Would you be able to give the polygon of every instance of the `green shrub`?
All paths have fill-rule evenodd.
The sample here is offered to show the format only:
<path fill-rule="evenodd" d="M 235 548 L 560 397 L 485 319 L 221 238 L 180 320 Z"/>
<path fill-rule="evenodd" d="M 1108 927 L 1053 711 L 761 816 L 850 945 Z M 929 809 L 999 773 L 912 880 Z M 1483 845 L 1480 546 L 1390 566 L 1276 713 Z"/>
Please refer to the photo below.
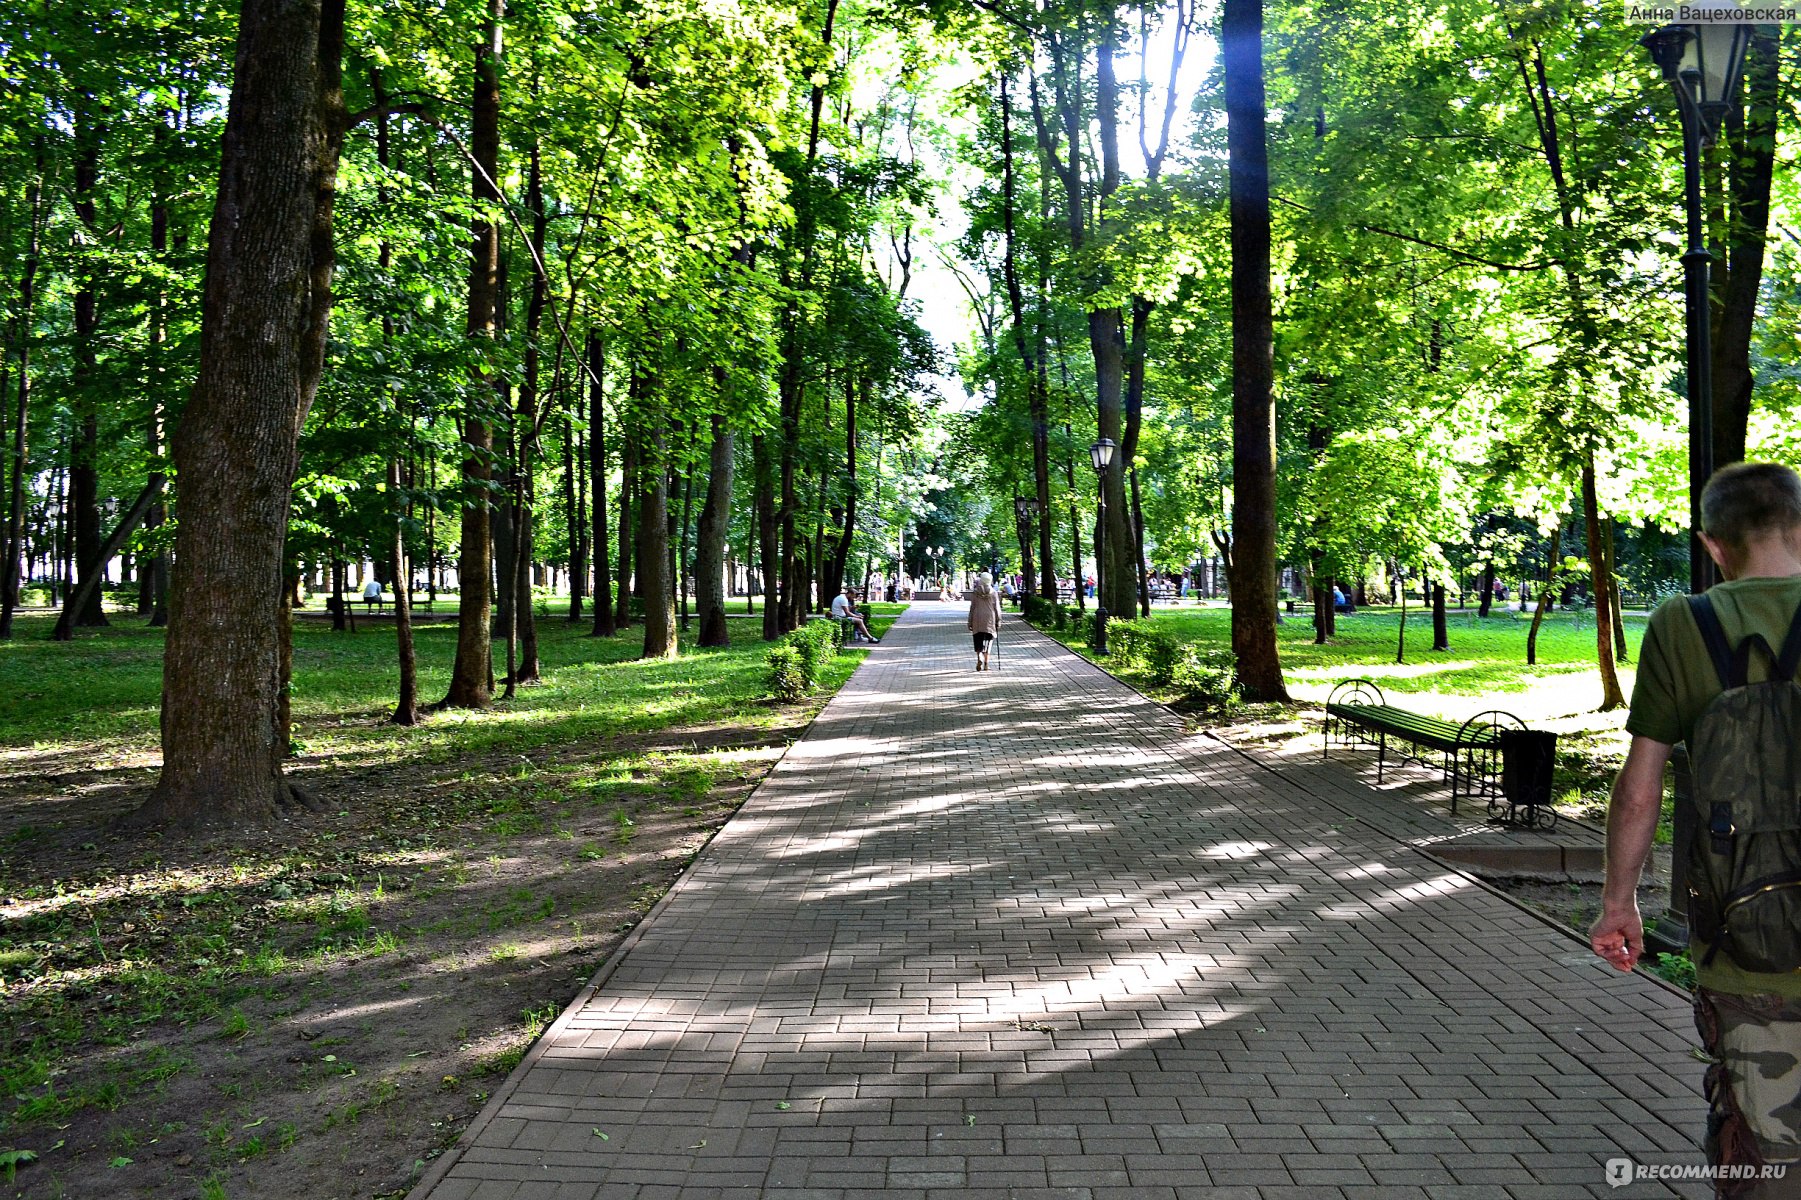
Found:
<path fill-rule="evenodd" d="M 1181 658 L 1184 646 L 1170 631 L 1155 622 L 1148 620 L 1120 620 L 1109 622 L 1108 631 L 1110 653 L 1116 658 L 1145 670 L 1155 685 L 1166 686 L 1171 683 L 1176 665 Z"/>
<path fill-rule="evenodd" d="M 817 681 L 822 665 L 838 653 L 841 631 L 836 621 L 814 620 L 785 635 L 769 650 L 766 659 L 769 669 L 769 690 L 779 701 L 792 702 L 803 699 Z"/>
<path fill-rule="evenodd" d="M 1191 644 L 1179 644 L 1168 672 L 1168 685 L 1178 692 L 1177 707 L 1200 711 L 1227 711 L 1240 700 L 1235 682 L 1236 660 L 1230 650 L 1198 647 Z"/>
<path fill-rule="evenodd" d="M 1678 953 L 1658 953 L 1653 963 L 1647 964 L 1647 969 L 1669 982 L 1692 991 L 1696 988 L 1696 967 L 1686 951 Z"/>
<path fill-rule="evenodd" d="M 1021 613 L 1027 622 L 1041 628 L 1060 628 L 1061 604 L 1046 598 L 1032 595 L 1023 597 Z"/>
<path fill-rule="evenodd" d="M 766 656 L 769 672 L 769 689 L 778 701 L 790 703 L 802 700 L 810 689 L 801 653 L 784 639 L 771 647 Z"/>

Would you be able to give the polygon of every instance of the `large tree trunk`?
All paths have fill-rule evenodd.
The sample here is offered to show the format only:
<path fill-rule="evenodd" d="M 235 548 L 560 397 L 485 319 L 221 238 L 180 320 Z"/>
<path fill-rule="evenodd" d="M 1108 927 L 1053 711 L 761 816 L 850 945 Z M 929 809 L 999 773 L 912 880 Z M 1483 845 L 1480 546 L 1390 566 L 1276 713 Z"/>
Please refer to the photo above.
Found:
<path fill-rule="evenodd" d="M 1433 633 L 1433 651 L 1449 651 L 1446 605 L 1446 588 L 1442 582 L 1434 582 L 1431 586 Z"/>
<path fill-rule="evenodd" d="M 638 575 L 634 573 L 633 553 L 637 527 L 636 498 L 640 470 L 638 432 L 631 423 L 637 418 L 638 410 L 628 405 L 621 415 L 621 446 L 622 482 L 618 520 L 618 554 L 616 626 L 620 630 L 631 626 L 630 600 L 635 590 L 633 584 Z M 638 387 L 635 381 L 628 387 L 628 401 L 636 400 Z"/>
<path fill-rule="evenodd" d="M 572 417 L 565 412 L 561 467 L 569 575 L 570 600 L 567 621 L 576 625 L 582 620 L 587 568 L 585 554 L 584 514 L 578 511 L 579 488 L 577 478 L 579 460 L 578 437 Z"/>
<path fill-rule="evenodd" d="M 647 460 L 639 472 L 640 481 L 637 548 L 638 578 L 642 583 L 645 612 L 645 633 L 642 657 L 648 659 L 673 659 L 679 655 L 673 578 L 669 562 L 668 446 L 661 424 L 641 442 Z"/>
<path fill-rule="evenodd" d="M 157 789 L 131 820 L 187 824 L 265 822 L 300 794 L 281 777 L 288 732 L 281 721 L 285 536 L 299 431 L 317 390 L 330 311 L 332 202 L 344 128 L 341 83 L 343 0 L 245 0 L 235 52 L 237 68 L 222 146 L 219 190 L 209 236 L 199 376 L 171 443 L 182 494 L 171 590 L 172 621 L 165 649 L 162 713 L 163 770 Z"/>
<path fill-rule="evenodd" d="M 762 636 L 765 640 L 775 640 L 782 632 L 776 589 L 781 563 L 778 548 L 778 528 L 774 490 L 773 468 L 768 451 L 767 438 L 757 434 L 753 439 L 754 501 L 760 580 L 763 595 Z"/>
<path fill-rule="evenodd" d="M 1232 595 L 1232 641 L 1239 684 L 1248 700 L 1287 700 L 1276 643 L 1275 556 L 1275 414 L 1273 398 L 1273 334 L 1270 286 L 1270 214 L 1262 40 L 1262 0 L 1224 0 L 1221 43 L 1227 107 L 1232 265 L 1234 489 L 1232 553 L 1229 578 Z"/>
<path fill-rule="evenodd" d="M 711 443 L 707 491 L 699 519 L 695 567 L 696 603 L 699 615 L 698 644 L 705 647 L 723 647 L 731 644 L 726 614 L 726 588 L 724 549 L 730 517 L 733 482 L 734 436 L 724 417 L 716 414 L 711 419 Z"/>
<path fill-rule="evenodd" d="M 858 420 L 858 398 L 855 386 L 848 382 L 845 391 L 846 410 L 845 459 L 845 501 L 840 535 L 831 560 L 830 596 L 825 598 L 826 607 L 844 586 L 858 515 L 858 457 L 859 443 Z M 869 383 L 866 379 L 860 385 L 867 399 Z"/>
<path fill-rule="evenodd" d="M 515 418 L 517 472 L 514 491 L 513 630 L 517 640 L 517 662 L 509 664 L 507 686 L 537 682 L 541 679 L 530 569 L 535 559 L 534 533 L 535 521 L 534 455 L 538 448 L 538 415 L 541 356 L 538 343 L 548 294 L 545 272 L 534 269 L 528 303 L 523 370 Z M 541 182 L 541 152 L 535 143 L 531 149 L 526 206 L 533 212 L 531 235 L 535 261 L 542 261 L 548 228 Z"/>
<path fill-rule="evenodd" d="M 1779 58 L 1781 25 L 1756 25 L 1747 59 L 1745 108 L 1742 123 L 1736 110 L 1731 116 L 1726 138 L 1731 219 L 1725 232 L 1723 261 L 1715 265 L 1712 353 L 1713 465 L 1717 468 L 1744 460 L 1754 380 L 1751 369 L 1750 352 L 1765 257 L 1780 94 Z"/>
<path fill-rule="evenodd" d="M 410 567 L 407 560 L 405 538 L 407 505 L 402 492 L 402 475 L 400 458 L 398 453 L 389 459 L 388 482 L 394 510 L 394 524 L 392 546 L 399 683 L 396 706 L 391 718 L 393 724 L 411 726 L 419 723 L 416 658 L 410 608 Z"/>
<path fill-rule="evenodd" d="M 475 382 L 470 409 L 463 417 L 463 487 L 458 570 L 459 578 L 458 637 L 451 681 L 441 707 L 480 708 L 491 704 L 493 687 L 490 583 L 493 573 L 492 510 L 489 491 L 493 437 L 489 420 L 492 380 L 484 366 Z M 472 110 L 472 195 L 477 210 L 472 229 L 472 263 L 468 293 L 467 336 L 491 343 L 496 337 L 500 263 L 500 195 L 498 189 L 500 94 L 499 70 L 504 0 L 488 0 L 482 40 L 475 50 Z"/>
<path fill-rule="evenodd" d="M 97 582 L 107 563 L 100 555 L 101 531 L 98 464 L 99 446 L 96 343 L 98 331 L 98 306 L 92 265 L 83 264 L 73 301 L 74 423 L 70 443 L 69 485 L 77 585 L 86 596 L 77 622 L 84 626 L 106 626 L 108 622 L 103 611 L 103 593 Z M 91 244 L 100 237 L 94 197 L 98 181 L 100 138 L 91 110 L 84 104 L 77 109 L 75 136 L 78 148 L 74 169 L 74 209 Z"/>
<path fill-rule="evenodd" d="M 591 636 L 610 637 L 617 631 L 617 618 L 613 607 L 610 556 L 610 533 L 607 516 L 608 462 L 605 433 L 604 380 L 604 346 L 597 332 L 589 330 L 586 351 L 589 374 L 589 434 L 591 504 L 593 527 L 592 542 L 595 560 L 594 578 L 595 586 Z"/>
<path fill-rule="evenodd" d="M 410 505 L 403 490 L 409 484 L 399 448 L 389 456 L 387 480 L 389 499 L 393 507 L 393 529 L 390 550 L 395 608 L 396 646 L 398 675 L 397 702 L 389 721 L 404 728 L 418 724 L 421 716 L 417 688 L 417 666 L 410 608 L 411 573 L 407 558 L 406 537 Z M 371 91 L 376 104 L 377 162 L 386 171 L 391 165 L 389 116 L 386 111 L 387 97 L 379 68 L 370 68 Z M 392 268 L 392 244 L 383 240 L 378 251 L 378 266 L 384 274 Z M 383 342 L 391 341 L 395 332 L 392 314 L 382 314 Z M 384 204 L 390 199 L 385 187 L 377 194 Z M 414 429 L 409 427 L 409 440 Z"/>
<path fill-rule="evenodd" d="M 154 473 L 138 498 L 104 541 L 95 548 L 102 561 L 107 561 L 122 549 L 125 541 L 137 527 L 160 495 L 165 476 Z M 81 622 L 77 618 L 100 588 L 102 580 L 98 573 L 90 573 L 83 576 L 67 596 L 51 636 L 52 641 L 72 641 L 74 627 Z"/>
<path fill-rule="evenodd" d="M 1617 675 L 1613 629 L 1615 618 L 1611 556 L 1603 536 L 1603 520 L 1599 517 L 1594 452 L 1590 450 L 1584 454 L 1582 470 L 1582 489 L 1597 644 L 1597 656 L 1603 691 L 1599 712 L 1624 706 L 1626 701 Z"/>
<path fill-rule="evenodd" d="M 1016 347 L 1022 361 L 1029 418 L 1032 426 L 1033 495 L 1041 515 L 1039 561 L 1043 578 L 1034 580 L 1030 564 L 1032 555 L 1026 543 L 1030 529 L 1022 536 L 1021 555 L 1026 593 L 1038 592 L 1054 602 L 1057 594 L 1050 544 L 1052 521 L 1049 479 L 1049 409 L 1045 353 L 1040 329 L 1028 329 L 1026 307 L 1017 262 L 1017 192 L 1012 133 L 1011 75 L 1000 75 L 1002 130 L 1004 251 L 1003 270 Z"/>
<path fill-rule="evenodd" d="M 35 306 L 35 285 L 40 253 L 43 162 L 42 140 L 37 145 L 34 172 L 27 187 L 26 211 L 28 223 L 26 251 L 20 271 L 18 373 L 11 433 L 7 518 L 3 543 L 5 562 L 0 564 L 0 639 L 10 638 L 20 589 L 25 527 L 25 476 L 29 468 L 28 425 L 30 394 L 30 345 Z"/>

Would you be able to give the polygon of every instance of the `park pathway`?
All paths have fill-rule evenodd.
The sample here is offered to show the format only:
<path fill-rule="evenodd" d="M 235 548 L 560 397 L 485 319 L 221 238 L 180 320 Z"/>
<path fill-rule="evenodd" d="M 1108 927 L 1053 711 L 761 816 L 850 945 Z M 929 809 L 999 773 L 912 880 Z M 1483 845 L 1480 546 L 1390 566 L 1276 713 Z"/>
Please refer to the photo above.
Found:
<path fill-rule="evenodd" d="M 416 1188 L 412 1200 L 695 1200 L 706 1198 L 987 1200 L 1324 1200 L 1514 1200 L 1709 1194 L 1698 1184 L 1604 1183 L 1606 1159 L 1693 1164 L 1701 1110 L 1685 1002 L 1649 979 L 1609 972 L 1571 938 L 1381 832 L 1340 795 L 1323 802 L 1202 734 L 1010 617 L 995 673 L 973 674 L 962 605 L 915 604 L 686 875 L 514 1072 L 458 1146 Z"/>

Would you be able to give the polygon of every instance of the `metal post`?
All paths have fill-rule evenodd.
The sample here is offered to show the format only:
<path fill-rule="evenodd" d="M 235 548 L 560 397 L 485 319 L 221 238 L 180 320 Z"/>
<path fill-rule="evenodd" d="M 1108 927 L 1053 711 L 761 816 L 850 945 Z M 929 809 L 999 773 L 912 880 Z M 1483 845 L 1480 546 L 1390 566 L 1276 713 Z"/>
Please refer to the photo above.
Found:
<path fill-rule="evenodd" d="M 1714 580 L 1713 564 L 1700 540 L 1702 492 L 1712 473 L 1712 401 L 1710 324 L 1710 268 L 1712 259 L 1704 243 L 1702 196 L 1702 154 L 1701 116 L 1693 103 L 1680 104 L 1684 145 L 1685 200 L 1688 247 L 1681 260 L 1685 270 L 1689 443 L 1691 592 L 1704 592 Z"/>

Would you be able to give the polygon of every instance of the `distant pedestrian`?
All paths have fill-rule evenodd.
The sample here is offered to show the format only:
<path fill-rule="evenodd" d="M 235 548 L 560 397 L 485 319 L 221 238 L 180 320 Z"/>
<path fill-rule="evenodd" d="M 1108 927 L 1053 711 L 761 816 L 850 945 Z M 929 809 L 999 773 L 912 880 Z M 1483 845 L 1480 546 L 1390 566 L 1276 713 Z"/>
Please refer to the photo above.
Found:
<path fill-rule="evenodd" d="M 987 671 L 989 662 L 989 646 L 999 634 L 1001 622 L 1000 596 L 994 589 L 991 576 L 985 572 L 978 576 L 971 593 L 967 626 L 972 635 L 976 657 L 976 671 Z"/>

